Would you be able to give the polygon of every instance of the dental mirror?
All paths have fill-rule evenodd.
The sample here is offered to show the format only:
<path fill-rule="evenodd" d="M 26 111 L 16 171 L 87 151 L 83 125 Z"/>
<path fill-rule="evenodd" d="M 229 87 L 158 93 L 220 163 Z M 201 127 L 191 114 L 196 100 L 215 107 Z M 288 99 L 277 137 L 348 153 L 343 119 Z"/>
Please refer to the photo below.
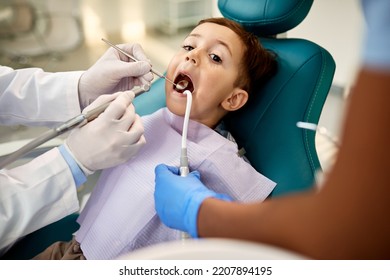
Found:
<path fill-rule="evenodd" d="M 176 88 L 180 90 L 182 90 L 186 89 L 189 83 L 187 80 L 183 80 L 179 81 L 176 85 Z"/>

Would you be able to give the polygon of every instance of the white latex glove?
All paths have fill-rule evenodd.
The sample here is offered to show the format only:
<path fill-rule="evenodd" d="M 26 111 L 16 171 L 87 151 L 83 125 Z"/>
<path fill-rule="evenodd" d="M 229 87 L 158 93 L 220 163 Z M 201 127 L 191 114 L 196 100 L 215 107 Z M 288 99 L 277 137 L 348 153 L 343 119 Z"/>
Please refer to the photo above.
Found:
<path fill-rule="evenodd" d="M 107 50 L 97 62 L 81 75 L 78 86 L 80 103 L 80 108 L 83 109 L 95 100 L 99 96 L 103 94 L 111 94 L 120 91 L 130 90 L 135 86 L 145 84 L 149 85 L 153 79 L 153 75 L 150 71 L 151 69 L 151 65 L 142 48 L 139 44 L 123 44 L 118 46 L 122 49 L 133 56 L 140 61 L 139 62 L 135 62 L 130 59 L 111 47 Z"/>
<path fill-rule="evenodd" d="M 124 92 L 118 93 L 111 95 L 103 95 L 98 98 L 91 105 L 84 109 L 84 111 L 90 110 L 108 101 L 115 99 L 107 108 L 107 109 L 94 120 L 79 128 L 74 129 L 66 139 L 65 144 L 82 170 L 88 175 L 94 171 L 111 167 L 125 162 L 135 155 L 146 142 L 143 134 L 144 130 L 141 119 L 135 112 L 135 108 L 131 103 L 134 98 L 134 94 L 131 90 Z"/>

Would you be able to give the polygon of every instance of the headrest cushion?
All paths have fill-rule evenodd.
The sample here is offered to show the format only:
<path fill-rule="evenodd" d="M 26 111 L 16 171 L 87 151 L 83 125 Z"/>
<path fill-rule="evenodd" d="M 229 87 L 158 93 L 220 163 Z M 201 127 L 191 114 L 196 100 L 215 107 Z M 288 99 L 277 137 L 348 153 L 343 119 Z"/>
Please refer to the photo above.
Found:
<path fill-rule="evenodd" d="M 314 0 L 233 0 L 218 0 L 218 7 L 223 16 L 236 21 L 244 26 L 247 30 L 252 32 L 259 36 L 267 36 L 274 35 L 285 32 L 297 26 L 307 15 L 311 7 Z"/>

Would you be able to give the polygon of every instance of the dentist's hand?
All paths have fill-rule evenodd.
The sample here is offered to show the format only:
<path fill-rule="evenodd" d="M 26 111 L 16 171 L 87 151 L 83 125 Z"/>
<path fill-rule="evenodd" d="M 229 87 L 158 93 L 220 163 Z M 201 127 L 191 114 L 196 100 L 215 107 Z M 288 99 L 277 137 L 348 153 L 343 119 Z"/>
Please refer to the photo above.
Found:
<path fill-rule="evenodd" d="M 200 175 L 198 171 L 193 171 L 185 177 L 180 177 L 178 168 L 160 164 L 155 169 L 155 191 L 154 195 L 155 201 L 155 207 L 158 215 L 163 223 L 169 227 L 181 230 L 188 233 L 193 237 L 198 237 L 197 224 L 197 217 L 200 206 L 205 199 L 211 197 L 231 201 L 232 199 L 226 195 L 216 193 L 208 189 L 200 180 Z"/>
<path fill-rule="evenodd" d="M 99 96 L 103 94 L 110 94 L 121 91 L 131 90 L 134 86 L 146 84 L 150 85 L 154 75 L 150 72 L 151 68 L 151 65 L 142 48 L 139 44 L 123 44 L 118 46 L 125 51 L 140 61 L 135 62 L 121 54 L 118 51 L 111 47 L 107 50 L 99 60 L 85 72 L 82 75 L 80 79 L 78 89 L 79 89 L 80 107 L 83 109 L 96 99 Z"/>
<path fill-rule="evenodd" d="M 74 129 L 64 143 L 70 151 L 74 158 L 86 175 L 94 171 L 111 167 L 125 162 L 134 156 L 145 143 L 144 130 L 140 117 L 135 112 L 135 108 L 131 103 L 134 97 L 134 93 L 130 91 L 108 95 L 102 95 L 83 111 L 90 110 L 108 101 L 115 99 L 107 108 L 107 109 L 94 120 L 79 128 Z"/>

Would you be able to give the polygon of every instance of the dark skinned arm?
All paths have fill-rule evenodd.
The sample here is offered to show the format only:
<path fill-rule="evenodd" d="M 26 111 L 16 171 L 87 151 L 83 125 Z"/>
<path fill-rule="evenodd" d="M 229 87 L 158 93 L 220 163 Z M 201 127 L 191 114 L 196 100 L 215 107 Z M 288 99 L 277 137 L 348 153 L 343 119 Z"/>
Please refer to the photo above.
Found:
<path fill-rule="evenodd" d="M 327 259 L 375 259 L 390 258 L 390 222 L 388 221 L 390 213 L 390 171 L 388 161 L 390 157 L 389 147 L 390 125 L 390 72 L 363 68 L 358 75 L 354 91 L 351 94 L 349 107 L 343 131 L 342 146 L 339 151 L 337 160 L 332 170 L 328 175 L 320 191 L 279 198 L 275 198 L 262 203 L 242 204 L 222 201 L 211 198 L 205 200 L 200 208 L 198 218 L 198 232 L 201 237 L 220 237 L 235 238 L 267 243 L 298 252 L 312 258 Z"/>

